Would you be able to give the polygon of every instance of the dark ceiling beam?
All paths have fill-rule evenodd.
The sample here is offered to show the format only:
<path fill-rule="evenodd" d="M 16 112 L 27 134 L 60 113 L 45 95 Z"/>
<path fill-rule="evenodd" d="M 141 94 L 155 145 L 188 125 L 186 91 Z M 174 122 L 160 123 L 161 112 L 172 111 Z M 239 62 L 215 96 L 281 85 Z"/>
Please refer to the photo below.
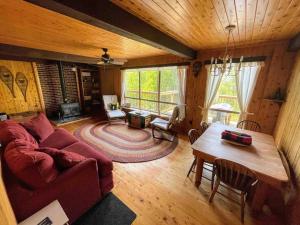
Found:
<path fill-rule="evenodd" d="M 298 33 L 295 37 L 290 40 L 288 48 L 289 51 L 296 51 L 300 49 L 300 33 Z"/>
<path fill-rule="evenodd" d="M 75 55 L 56 52 L 43 50 L 29 48 L 10 45 L 4 44 L 0 44 L 0 59 L 10 59 L 15 60 L 30 61 L 51 60 L 68 62 L 81 63 L 92 64 L 96 64 L 98 60 L 97 58 L 88 57 Z"/>
<path fill-rule="evenodd" d="M 108 0 L 32 0 L 27 0 L 28 2 L 65 15 L 83 22 L 118 34 L 123 36 L 152 46 L 169 52 L 176 55 L 193 59 L 196 58 L 196 51 L 174 39 L 135 16 L 114 4 Z"/>

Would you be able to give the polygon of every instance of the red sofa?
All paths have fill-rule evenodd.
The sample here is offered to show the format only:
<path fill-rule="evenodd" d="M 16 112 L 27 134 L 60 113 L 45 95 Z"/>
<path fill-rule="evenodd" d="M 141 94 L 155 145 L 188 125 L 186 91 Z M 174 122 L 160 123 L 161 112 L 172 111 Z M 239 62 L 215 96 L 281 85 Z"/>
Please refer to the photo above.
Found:
<path fill-rule="evenodd" d="M 2 157 L 3 173 L 3 177 L 7 192 L 18 222 L 23 220 L 53 201 L 57 199 L 61 204 L 71 223 L 73 222 L 96 203 L 104 197 L 113 187 L 112 169 L 113 169 L 112 161 L 105 156 L 88 145 L 80 141 L 64 129 L 60 128 L 51 131 L 49 136 L 37 144 L 33 136 L 26 131 L 21 125 L 13 121 L 9 120 L 10 121 L 0 122 L 0 140 L 5 149 Z M 24 161 L 16 160 L 19 154 L 37 154 L 37 150 L 32 147 L 36 148 L 49 147 L 70 152 L 75 152 L 87 158 L 73 167 L 55 173 L 55 179 L 48 182 L 40 187 L 35 188 L 29 186 L 20 179 L 11 168 L 15 167 L 22 168 Z M 30 175 L 31 170 L 26 170 L 27 174 L 29 173 L 26 178 L 33 179 L 35 174 Z M 53 161 L 50 156 L 50 162 Z"/>

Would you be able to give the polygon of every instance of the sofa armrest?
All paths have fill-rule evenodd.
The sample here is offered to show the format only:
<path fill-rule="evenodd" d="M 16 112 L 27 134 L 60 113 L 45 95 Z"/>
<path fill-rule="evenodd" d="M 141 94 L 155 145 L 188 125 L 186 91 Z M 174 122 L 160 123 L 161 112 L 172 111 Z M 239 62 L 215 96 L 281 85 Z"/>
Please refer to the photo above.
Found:
<path fill-rule="evenodd" d="M 18 204 L 21 208 L 17 210 L 20 211 L 20 216 L 18 213 L 18 220 L 26 218 L 50 203 L 57 199 L 60 203 L 66 214 L 72 223 L 98 201 L 102 198 L 99 182 L 98 170 L 96 160 L 92 159 L 87 159 L 59 175 L 57 179 L 50 183 L 44 188 L 38 189 L 32 192 L 30 196 L 27 196 L 26 202 L 20 200 Z"/>

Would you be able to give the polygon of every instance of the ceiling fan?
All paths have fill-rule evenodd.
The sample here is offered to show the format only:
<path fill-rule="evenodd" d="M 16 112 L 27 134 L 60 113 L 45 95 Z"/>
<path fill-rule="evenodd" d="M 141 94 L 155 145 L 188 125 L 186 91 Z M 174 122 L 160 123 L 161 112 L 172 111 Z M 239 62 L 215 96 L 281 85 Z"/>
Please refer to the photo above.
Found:
<path fill-rule="evenodd" d="M 116 58 L 111 58 L 109 54 L 108 53 L 108 49 L 106 48 L 102 48 L 102 49 L 104 53 L 101 57 L 99 61 L 96 63 L 99 65 L 117 65 L 121 66 L 126 62 L 128 61 L 126 59 Z"/>

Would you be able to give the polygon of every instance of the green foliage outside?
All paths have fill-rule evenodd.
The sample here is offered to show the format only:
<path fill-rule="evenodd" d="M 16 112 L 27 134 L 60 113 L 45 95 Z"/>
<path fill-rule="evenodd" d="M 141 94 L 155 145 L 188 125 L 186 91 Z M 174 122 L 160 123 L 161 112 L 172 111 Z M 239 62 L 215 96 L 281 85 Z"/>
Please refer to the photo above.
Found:
<path fill-rule="evenodd" d="M 162 114 L 171 114 L 174 104 L 166 104 L 169 103 L 177 103 L 179 96 L 178 92 L 179 84 L 177 74 L 177 67 L 170 67 L 168 68 L 136 70 L 127 70 L 125 76 L 126 94 L 125 92 L 126 102 L 130 102 L 131 107 L 139 109 L 146 110 Z M 231 105 L 233 111 L 239 112 L 240 110 L 238 105 L 235 76 L 231 74 L 223 77 L 223 78 L 216 97 L 213 104 L 223 103 L 227 103 Z M 231 114 L 230 123 L 237 123 L 240 114 Z M 210 111 L 208 116 L 211 118 L 215 116 L 216 112 Z M 160 80 L 160 89 L 159 86 L 159 78 Z M 165 103 L 158 103 L 158 101 L 163 102 Z"/>
<path fill-rule="evenodd" d="M 213 104 L 224 103 L 230 104 L 229 105 L 233 108 L 230 110 L 234 111 L 239 112 L 240 110 L 238 103 L 237 96 L 236 83 L 235 76 L 234 74 L 231 74 L 223 76 L 218 92 Z M 231 124 L 235 124 L 237 123 L 239 118 L 239 114 L 236 114 L 232 113 L 230 118 L 230 122 Z M 209 117 L 211 117 L 215 116 L 216 112 L 209 111 Z"/>
<path fill-rule="evenodd" d="M 167 104 L 170 103 L 178 103 L 178 88 L 179 86 L 176 67 L 170 67 L 168 68 L 153 69 L 137 70 L 130 70 L 126 71 L 125 78 L 125 82 L 126 90 L 125 97 L 130 97 L 125 100 L 131 103 L 131 107 L 142 109 L 155 112 L 159 112 L 162 114 L 170 114 L 175 104 Z M 138 98 L 136 99 L 129 99 L 131 98 Z M 162 102 L 164 103 L 158 103 L 158 101 Z"/>

